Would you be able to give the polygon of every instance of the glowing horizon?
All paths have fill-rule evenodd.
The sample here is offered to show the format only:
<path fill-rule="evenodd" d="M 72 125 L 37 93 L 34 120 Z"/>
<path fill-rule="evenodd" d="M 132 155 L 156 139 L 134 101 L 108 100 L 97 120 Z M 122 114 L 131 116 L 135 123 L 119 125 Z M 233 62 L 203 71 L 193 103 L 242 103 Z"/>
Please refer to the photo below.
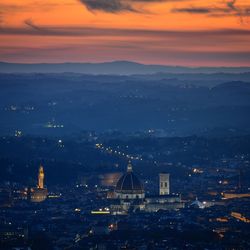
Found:
<path fill-rule="evenodd" d="M 247 0 L 217 0 L 212 3 L 208 0 L 80 0 L 51 0 L 37 1 L 25 0 L 21 2 L 16 0 L 2 0 L 0 6 L 0 61 L 22 63 L 48 63 L 81 62 L 133 61 L 138 63 L 189 66 L 250 66 L 250 26 L 249 22 L 250 10 L 250 5 Z"/>

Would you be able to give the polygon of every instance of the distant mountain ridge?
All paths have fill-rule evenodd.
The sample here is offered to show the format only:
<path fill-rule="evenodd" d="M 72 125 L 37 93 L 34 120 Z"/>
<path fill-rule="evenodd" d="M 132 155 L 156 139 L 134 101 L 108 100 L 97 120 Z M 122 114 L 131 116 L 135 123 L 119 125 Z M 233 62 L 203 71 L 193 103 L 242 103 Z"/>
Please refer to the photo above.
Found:
<path fill-rule="evenodd" d="M 232 81 L 230 82 L 226 82 L 215 86 L 214 89 L 236 89 L 236 90 L 240 88 L 240 89 L 245 90 L 250 90 L 250 82 L 236 81 Z"/>
<path fill-rule="evenodd" d="M 0 73 L 66 73 L 64 72 L 73 73 L 89 74 L 98 75 L 135 75 L 139 74 L 144 75 L 148 74 L 165 73 L 178 73 L 182 74 L 186 73 L 195 74 L 202 73 L 206 74 L 219 73 L 243 73 L 250 72 L 250 67 L 189 67 L 177 66 L 151 65 L 142 64 L 134 62 L 126 61 L 112 61 L 114 62 L 92 63 L 46 63 L 30 64 L 14 63 L 0 62 Z"/>

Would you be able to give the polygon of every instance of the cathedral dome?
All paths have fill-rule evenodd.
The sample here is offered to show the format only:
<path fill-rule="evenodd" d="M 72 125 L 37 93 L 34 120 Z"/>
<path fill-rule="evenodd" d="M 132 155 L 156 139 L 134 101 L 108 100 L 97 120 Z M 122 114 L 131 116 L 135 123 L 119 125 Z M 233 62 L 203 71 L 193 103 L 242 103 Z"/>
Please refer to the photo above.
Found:
<path fill-rule="evenodd" d="M 134 174 L 132 170 L 132 166 L 129 162 L 127 169 L 127 172 L 121 177 L 117 183 L 115 191 L 117 192 L 115 193 L 130 194 L 143 194 L 144 192 L 144 188 L 142 184 L 135 174 Z"/>

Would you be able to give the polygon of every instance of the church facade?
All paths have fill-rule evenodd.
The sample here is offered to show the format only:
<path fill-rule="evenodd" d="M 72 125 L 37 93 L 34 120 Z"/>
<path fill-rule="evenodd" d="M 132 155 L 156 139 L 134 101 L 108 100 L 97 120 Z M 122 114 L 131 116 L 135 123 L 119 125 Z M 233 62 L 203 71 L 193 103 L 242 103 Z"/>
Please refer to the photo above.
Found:
<path fill-rule="evenodd" d="M 130 212 L 142 211 L 145 212 L 156 212 L 160 210 L 166 210 L 179 209 L 184 207 L 184 204 L 181 200 L 180 195 L 170 195 L 170 187 L 169 174 L 161 173 L 159 176 L 159 195 L 153 196 L 145 196 L 145 191 L 144 186 L 138 177 L 134 174 L 132 165 L 130 162 L 127 167 L 127 172 L 122 175 L 122 176 L 118 181 L 111 199 L 110 200 L 111 203 L 110 208 L 112 214 L 126 214 Z"/>

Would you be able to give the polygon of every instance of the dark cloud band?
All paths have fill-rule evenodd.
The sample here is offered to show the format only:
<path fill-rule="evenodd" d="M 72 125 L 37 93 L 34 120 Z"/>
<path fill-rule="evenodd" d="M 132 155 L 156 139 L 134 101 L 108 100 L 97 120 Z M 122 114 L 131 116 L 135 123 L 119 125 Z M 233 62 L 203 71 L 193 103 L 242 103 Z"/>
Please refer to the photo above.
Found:
<path fill-rule="evenodd" d="M 241 18 L 250 16 L 250 6 L 242 6 L 240 7 L 236 6 L 237 2 L 236 0 L 230 0 L 225 3 L 224 7 L 211 6 L 205 7 L 194 7 L 194 6 L 183 8 L 176 8 L 172 9 L 173 14 L 174 13 L 180 13 L 199 14 L 205 14 L 209 16 L 217 17 L 234 16 L 239 17 Z"/>
<path fill-rule="evenodd" d="M 21 35 L 54 36 L 97 36 L 119 36 L 123 37 L 130 36 L 153 37 L 162 39 L 173 36 L 187 37 L 200 36 L 250 36 L 250 29 L 228 29 L 206 30 L 163 30 L 141 29 L 135 29 L 103 28 L 97 28 L 82 26 L 41 26 L 34 23 L 31 19 L 24 20 L 25 27 L 0 27 L 0 35 Z"/>
<path fill-rule="evenodd" d="M 88 10 L 93 11 L 101 11 L 111 13 L 116 13 L 128 11 L 131 12 L 142 12 L 142 10 L 139 10 L 135 8 L 133 4 L 136 3 L 143 3 L 148 4 L 146 3 L 161 2 L 167 2 L 186 1 L 184 0 L 79 0 L 79 2 L 83 4 Z"/>
<path fill-rule="evenodd" d="M 119 0 L 80 0 L 80 2 L 86 6 L 88 10 L 93 11 L 101 11 L 113 13 L 124 11 L 134 11 L 132 7 L 128 4 L 123 1 Z"/>

